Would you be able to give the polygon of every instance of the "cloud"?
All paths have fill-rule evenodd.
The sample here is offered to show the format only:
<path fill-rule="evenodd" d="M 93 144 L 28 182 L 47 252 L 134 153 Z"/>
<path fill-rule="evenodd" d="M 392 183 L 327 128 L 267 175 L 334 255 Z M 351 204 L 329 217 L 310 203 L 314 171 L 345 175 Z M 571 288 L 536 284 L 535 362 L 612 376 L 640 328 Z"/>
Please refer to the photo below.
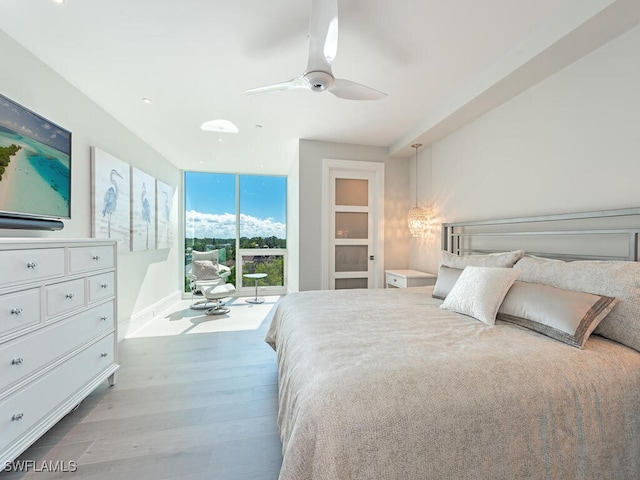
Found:
<path fill-rule="evenodd" d="M 228 213 L 218 214 L 203 213 L 192 210 L 186 212 L 186 230 L 185 234 L 187 238 L 203 238 L 207 237 L 218 238 L 235 238 L 236 232 L 236 215 Z M 250 238 L 258 236 L 263 237 L 269 237 L 274 236 L 282 239 L 286 238 L 286 224 L 277 222 L 270 218 L 261 219 L 248 215 L 240 214 L 240 222 L 241 236 Z"/>

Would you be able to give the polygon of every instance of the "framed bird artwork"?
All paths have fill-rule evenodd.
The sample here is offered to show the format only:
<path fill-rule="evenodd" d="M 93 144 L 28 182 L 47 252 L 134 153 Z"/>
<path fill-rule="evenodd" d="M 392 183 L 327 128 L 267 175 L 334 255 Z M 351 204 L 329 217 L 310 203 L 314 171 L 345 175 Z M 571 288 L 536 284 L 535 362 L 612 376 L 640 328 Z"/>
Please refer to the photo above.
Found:
<path fill-rule="evenodd" d="M 158 180 L 156 182 L 157 193 L 156 191 L 157 207 L 156 217 L 157 225 L 157 248 L 162 249 L 171 248 L 173 245 L 173 203 L 174 192 L 173 187 Z"/>
<path fill-rule="evenodd" d="M 130 166 L 112 155 L 96 147 L 91 147 L 92 181 L 92 237 L 97 238 L 105 238 L 117 240 L 119 251 L 127 251 L 131 249 L 131 201 Z"/>
<path fill-rule="evenodd" d="M 156 249 L 156 181 L 154 177 L 134 167 L 131 167 L 131 248 L 133 251 L 148 250 Z"/>

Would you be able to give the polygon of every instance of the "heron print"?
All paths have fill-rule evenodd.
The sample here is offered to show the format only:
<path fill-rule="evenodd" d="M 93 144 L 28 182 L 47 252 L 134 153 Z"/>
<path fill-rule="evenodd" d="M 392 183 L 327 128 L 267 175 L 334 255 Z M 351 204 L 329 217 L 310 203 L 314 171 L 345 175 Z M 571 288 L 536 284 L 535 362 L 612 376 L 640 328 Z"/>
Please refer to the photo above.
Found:
<path fill-rule="evenodd" d="M 112 185 L 106 191 L 104 195 L 102 214 L 103 217 L 107 216 L 107 237 L 111 239 L 111 220 L 112 214 L 117 210 L 118 193 L 119 187 L 118 189 L 117 177 L 123 180 L 123 176 L 115 169 L 112 169 L 110 175 L 110 181 Z"/>
<path fill-rule="evenodd" d="M 94 237 L 118 240 L 118 249 L 123 250 L 130 250 L 131 241 L 130 168 L 128 164 L 93 146 L 92 151 L 92 195 L 92 232 Z"/>
<path fill-rule="evenodd" d="M 173 245 L 173 232 L 172 215 L 173 193 L 173 189 L 171 186 L 159 181 L 156 182 L 157 190 L 157 248 L 171 248 Z"/>
<path fill-rule="evenodd" d="M 136 168 L 132 167 L 131 171 L 132 177 L 132 250 L 136 251 L 141 250 L 156 249 L 156 195 L 155 178 Z"/>

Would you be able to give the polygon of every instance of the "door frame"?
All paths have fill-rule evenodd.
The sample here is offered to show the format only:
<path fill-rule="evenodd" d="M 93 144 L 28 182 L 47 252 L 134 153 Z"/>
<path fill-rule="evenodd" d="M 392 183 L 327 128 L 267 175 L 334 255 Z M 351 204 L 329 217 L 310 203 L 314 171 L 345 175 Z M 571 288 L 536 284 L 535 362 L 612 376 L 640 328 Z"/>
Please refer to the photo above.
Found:
<path fill-rule="evenodd" d="M 376 198 L 372 199 L 373 215 L 372 221 L 374 226 L 372 230 L 375 262 L 373 273 L 373 284 L 368 288 L 381 288 L 384 284 L 384 186 L 385 164 L 381 162 L 358 161 L 333 159 L 322 159 L 322 189 L 321 230 L 322 234 L 321 251 L 321 288 L 325 290 L 330 288 L 329 281 L 329 254 L 330 234 L 329 229 L 330 193 L 330 180 L 332 173 L 340 171 L 362 173 L 374 173 L 374 180 L 373 191 Z"/>

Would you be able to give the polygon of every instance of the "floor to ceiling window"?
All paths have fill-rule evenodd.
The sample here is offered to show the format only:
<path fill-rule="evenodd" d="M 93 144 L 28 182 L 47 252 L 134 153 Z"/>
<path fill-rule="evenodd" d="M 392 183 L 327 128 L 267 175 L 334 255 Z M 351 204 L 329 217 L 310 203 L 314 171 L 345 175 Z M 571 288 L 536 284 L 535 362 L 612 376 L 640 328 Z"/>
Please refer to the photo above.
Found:
<path fill-rule="evenodd" d="M 286 176 L 240 175 L 197 172 L 185 172 L 185 272 L 189 271 L 192 251 L 218 250 L 219 262 L 231 268 L 231 274 L 227 281 L 234 284 L 239 294 L 249 295 L 255 293 L 255 279 L 243 276 L 247 274 L 262 273 L 267 275 L 257 280 L 261 293 L 286 294 Z M 185 276 L 185 291 L 188 291 L 188 282 Z"/>

